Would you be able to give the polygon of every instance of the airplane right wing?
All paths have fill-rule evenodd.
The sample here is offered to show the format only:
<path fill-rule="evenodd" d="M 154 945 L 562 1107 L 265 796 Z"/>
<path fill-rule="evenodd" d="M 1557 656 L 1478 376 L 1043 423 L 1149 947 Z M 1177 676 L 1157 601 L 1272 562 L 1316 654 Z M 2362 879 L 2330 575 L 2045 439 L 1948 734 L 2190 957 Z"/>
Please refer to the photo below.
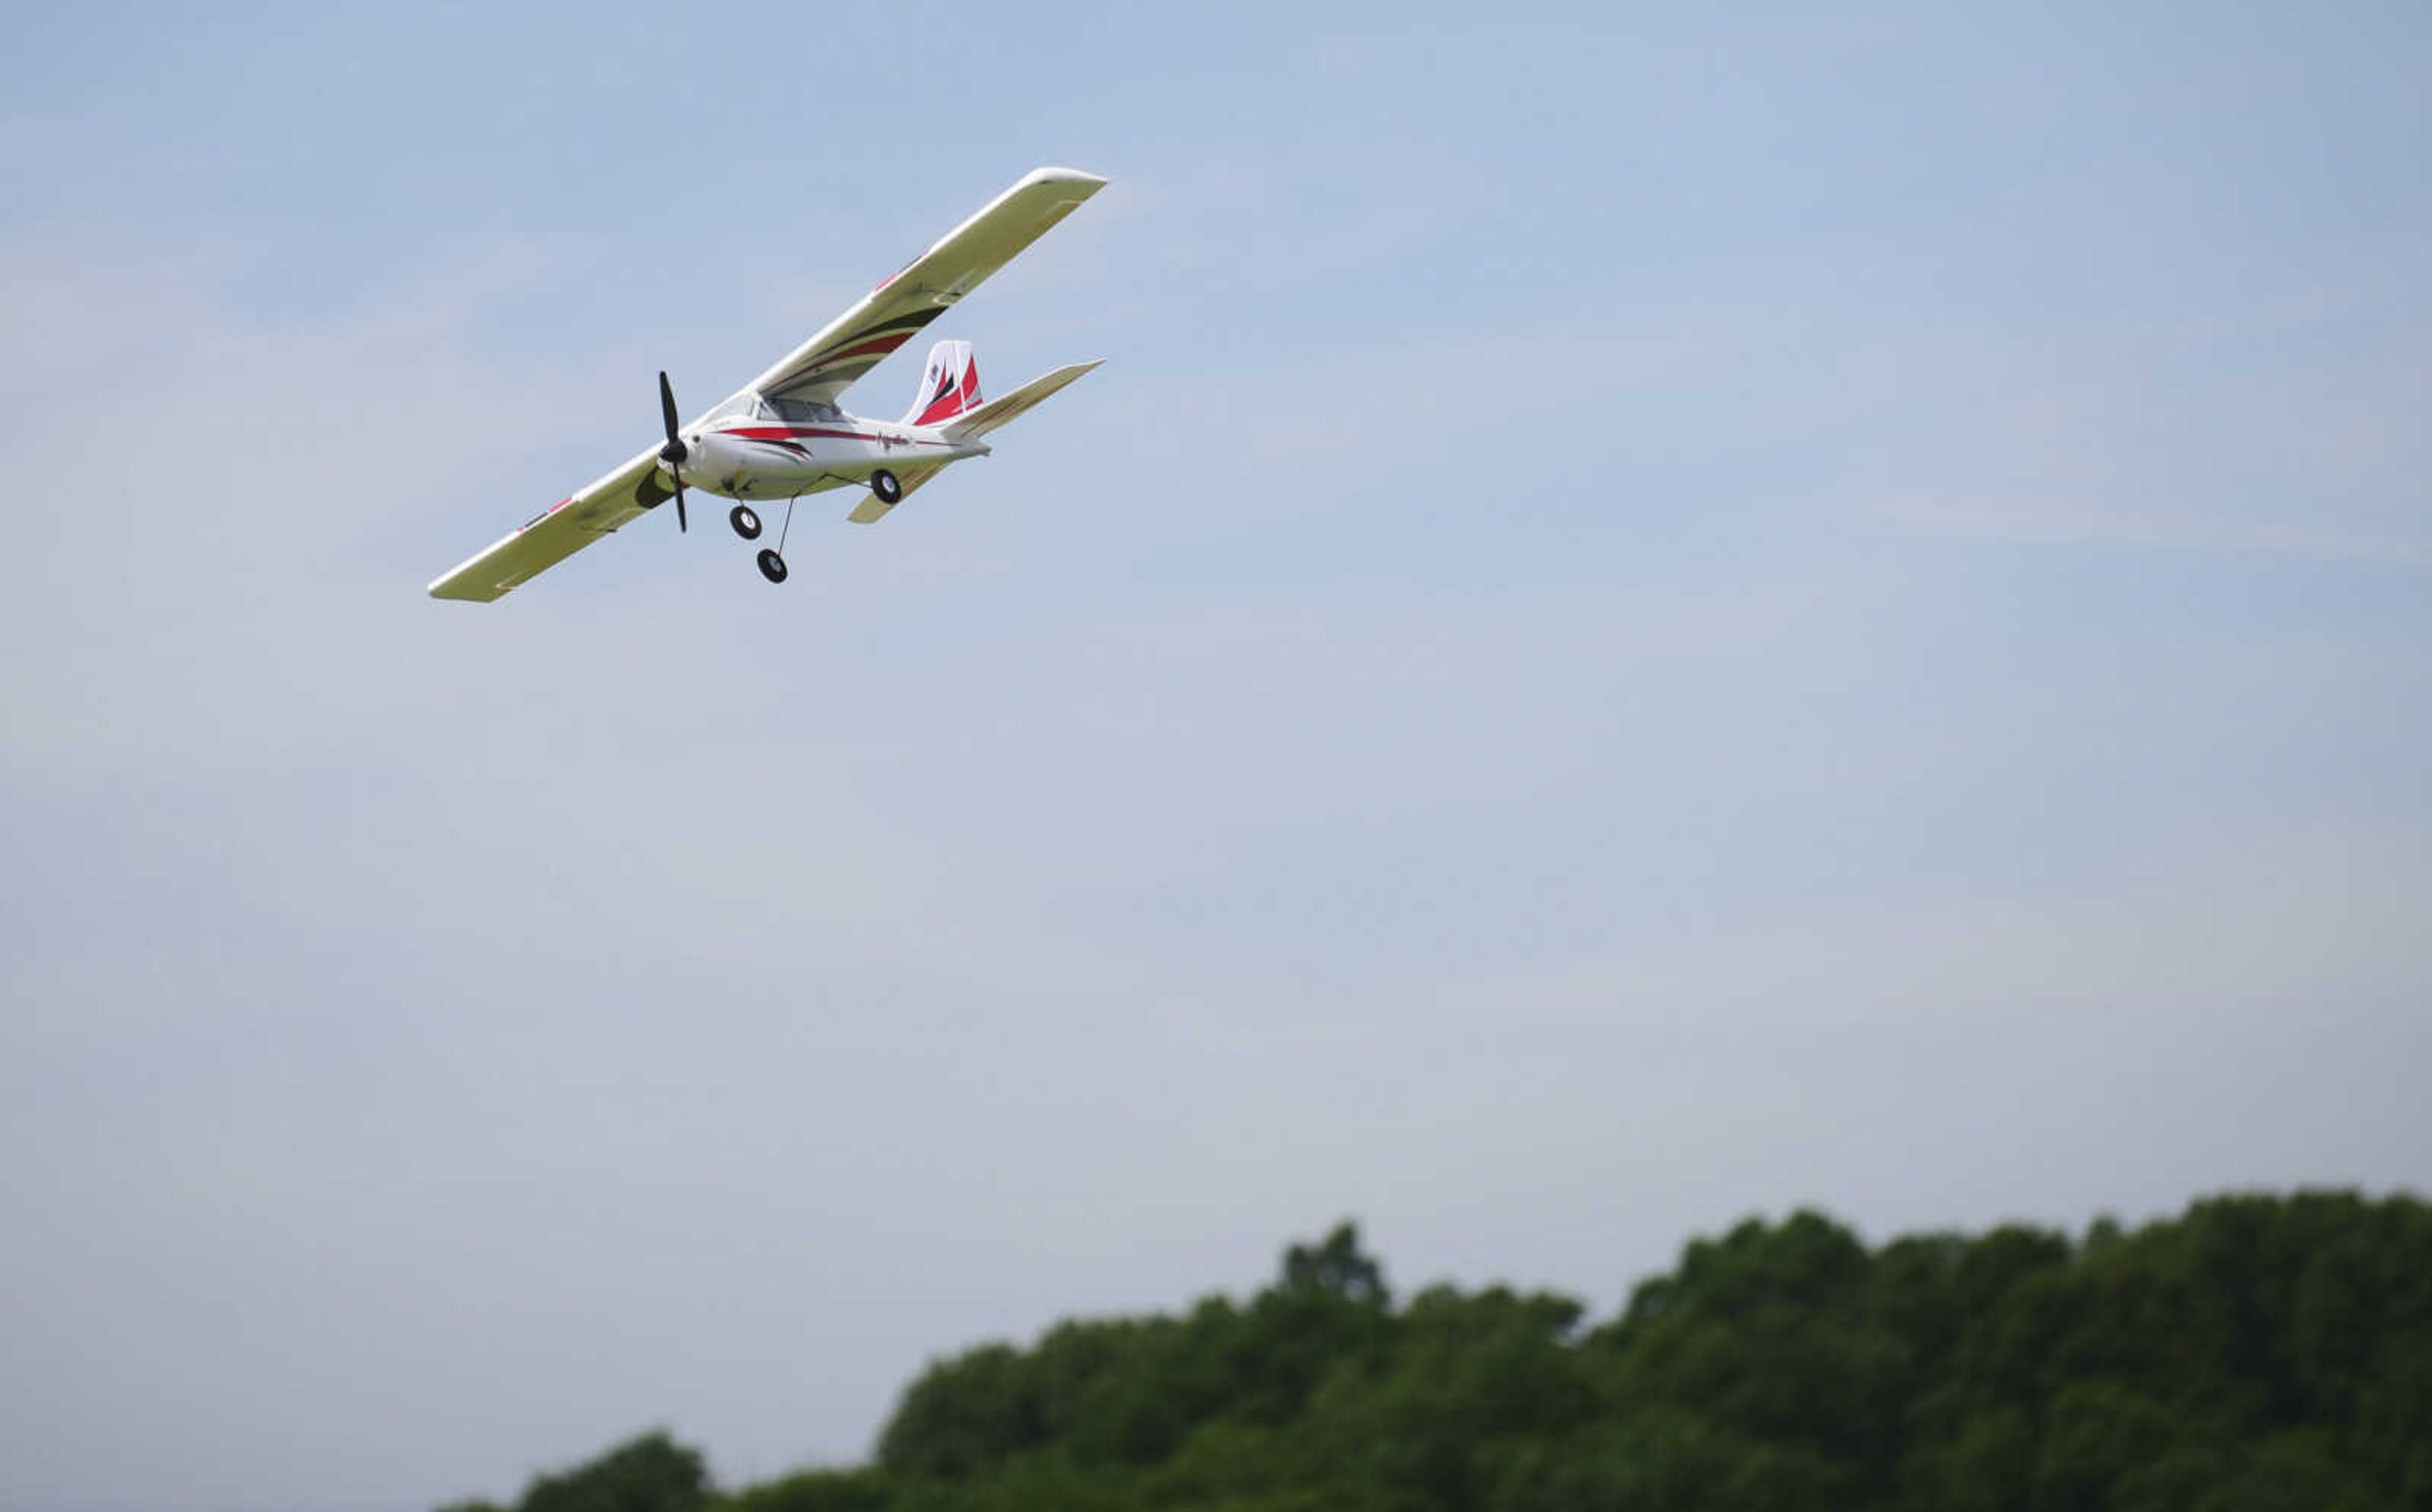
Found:
<path fill-rule="evenodd" d="M 1100 190 L 1107 180 L 1072 168 L 1040 168 L 1029 173 L 749 385 L 767 398 L 789 397 L 833 403 L 845 389 Z"/>

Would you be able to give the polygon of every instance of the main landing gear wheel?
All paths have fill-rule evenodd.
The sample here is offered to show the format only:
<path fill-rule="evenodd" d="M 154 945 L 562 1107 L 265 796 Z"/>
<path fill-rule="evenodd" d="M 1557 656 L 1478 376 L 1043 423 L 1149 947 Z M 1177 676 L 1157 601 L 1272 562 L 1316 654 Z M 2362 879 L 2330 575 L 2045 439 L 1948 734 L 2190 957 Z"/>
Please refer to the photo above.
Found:
<path fill-rule="evenodd" d="M 757 553 L 757 564 L 763 576 L 771 583 L 783 583 L 787 578 L 788 570 L 784 559 L 775 550 L 764 548 Z"/>
<path fill-rule="evenodd" d="M 763 525 L 757 513 L 747 506 L 738 505 L 730 511 L 730 525 L 740 538 L 749 541 L 758 539 L 763 531 Z"/>
<path fill-rule="evenodd" d="M 903 494 L 902 486 L 898 479 L 889 471 L 881 468 L 871 475 L 870 481 L 872 492 L 882 502 L 891 505 L 899 501 Z"/>

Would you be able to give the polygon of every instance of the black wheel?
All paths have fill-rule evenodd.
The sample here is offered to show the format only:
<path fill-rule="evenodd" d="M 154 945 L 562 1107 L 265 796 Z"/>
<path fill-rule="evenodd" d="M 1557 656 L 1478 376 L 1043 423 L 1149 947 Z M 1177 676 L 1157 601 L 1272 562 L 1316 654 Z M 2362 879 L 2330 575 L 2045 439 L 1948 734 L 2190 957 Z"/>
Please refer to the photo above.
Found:
<path fill-rule="evenodd" d="M 872 473 L 870 482 L 872 492 L 881 501 L 891 505 L 899 501 L 903 493 L 900 481 L 891 472 L 881 469 Z"/>
<path fill-rule="evenodd" d="M 738 505 L 730 511 L 730 523 L 736 535 L 747 541 L 755 540 L 762 534 L 763 525 L 757 513 L 747 506 Z"/>
<path fill-rule="evenodd" d="M 772 583 L 782 583 L 787 579 L 788 569 L 783 558 L 775 550 L 764 548 L 757 553 L 757 563 L 762 575 Z"/>

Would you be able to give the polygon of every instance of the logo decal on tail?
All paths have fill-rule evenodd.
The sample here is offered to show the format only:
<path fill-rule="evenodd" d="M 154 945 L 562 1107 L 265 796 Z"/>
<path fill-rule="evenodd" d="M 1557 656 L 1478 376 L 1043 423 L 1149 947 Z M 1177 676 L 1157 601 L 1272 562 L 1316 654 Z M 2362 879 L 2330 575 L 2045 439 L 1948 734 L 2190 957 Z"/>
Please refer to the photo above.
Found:
<path fill-rule="evenodd" d="M 947 340 L 937 343 L 931 350 L 914 404 L 904 419 L 906 425 L 930 426 L 944 424 L 981 405 L 979 380 L 971 344 L 965 341 Z"/>

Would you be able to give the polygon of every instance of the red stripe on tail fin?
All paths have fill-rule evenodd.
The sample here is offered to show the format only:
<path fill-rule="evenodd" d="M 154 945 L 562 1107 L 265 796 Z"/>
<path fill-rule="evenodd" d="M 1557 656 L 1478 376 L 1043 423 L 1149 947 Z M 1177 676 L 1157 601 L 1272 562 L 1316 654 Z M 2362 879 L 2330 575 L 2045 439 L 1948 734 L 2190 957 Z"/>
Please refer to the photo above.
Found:
<path fill-rule="evenodd" d="M 937 343 L 932 348 L 912 407 L 904 423 L 920 426 L 941 425 L 979 406 L 981 399 L 975 358 L 970 342 L 949 340 Z"/>

